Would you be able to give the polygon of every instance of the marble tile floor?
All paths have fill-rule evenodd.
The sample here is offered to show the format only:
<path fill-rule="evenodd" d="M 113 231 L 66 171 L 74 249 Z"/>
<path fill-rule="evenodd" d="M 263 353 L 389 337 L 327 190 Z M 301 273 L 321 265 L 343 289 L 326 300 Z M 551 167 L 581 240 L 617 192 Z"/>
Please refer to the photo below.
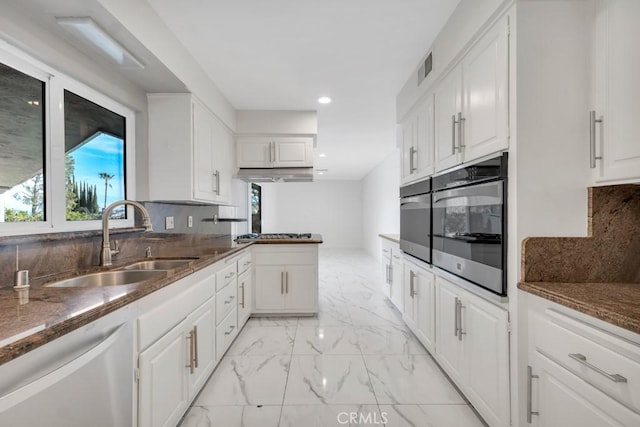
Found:
<path fill-rule="evenodd" d="M 482 427 L 483 423 L 404 324 L 401 315 L 382 294 L 381 276 L 378 262 L 363 251 L 321 249 L 319 270 L 320 288 L 319 314 L 313 317 L 287 318 L 251 318 L 228 351 L 182 421 L 181 427 L 270 427 L 384 426 L 395 427 L 413 426 L 424 427 Z"/>

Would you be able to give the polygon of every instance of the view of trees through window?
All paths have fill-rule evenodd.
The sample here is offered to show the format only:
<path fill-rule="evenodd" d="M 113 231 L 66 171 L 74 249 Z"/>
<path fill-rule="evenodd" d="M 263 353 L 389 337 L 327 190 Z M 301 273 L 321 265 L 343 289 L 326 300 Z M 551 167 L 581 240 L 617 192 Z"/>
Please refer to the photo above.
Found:
<path fill-rule="evenodd" d="M 102 211 L 111 203 L 125 198 L 125 118 L 83 98 L 65 90 L 65 165 L 66 219 L 72 221 L 101 219 Z M 112 218 L 126 218 L 125 207 L 120 207 L 112 213 Z"/>

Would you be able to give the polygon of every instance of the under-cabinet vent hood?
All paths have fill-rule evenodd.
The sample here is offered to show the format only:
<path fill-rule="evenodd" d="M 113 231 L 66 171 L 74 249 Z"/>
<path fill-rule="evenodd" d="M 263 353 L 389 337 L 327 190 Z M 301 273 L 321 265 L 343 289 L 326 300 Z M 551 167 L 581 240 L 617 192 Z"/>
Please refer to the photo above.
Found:
<path fill-rule="evenodd" d="M 312 182 L 314 169 L 311 167 L 307 167 L 303 168 L 240 168 L 236 176 L 239 179 L 249 182 Z"/>

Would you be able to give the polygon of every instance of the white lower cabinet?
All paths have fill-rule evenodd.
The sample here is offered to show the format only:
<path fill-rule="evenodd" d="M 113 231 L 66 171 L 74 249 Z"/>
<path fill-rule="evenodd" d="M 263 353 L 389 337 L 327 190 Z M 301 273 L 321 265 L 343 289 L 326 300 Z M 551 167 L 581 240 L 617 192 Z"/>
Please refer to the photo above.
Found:
<path fill-rule="evenodd" d="M 640 426 L 640 416 L 589 384 L 560 365 L 537 351 L 533 357 L 530 375 L 531 387 L 528 398 L 532 399 L 531 406 L 528 410 L 530 419 L 529 423 L 536 426 L 545 427 L 568 426 L 593 427 L 619 426 Z"/>
<path fill-rule="evenodd" d="M 510 425 L 509 372 L 509 348 L 508 311 L 467 291 L 441 276 L 436 276 L 436 358 L 444 369 L 464 393 L 470 402 L 490 426 L 506 426 Z"/>
<path fill-rule="evenodd" d="M 393 251 L 391 260 L 390 283 L 389 282 L 390 290 L 390 300 L 400 312 L 402 312 L 404 303 L 403 296 L 403 264 L 399 249 L 398 251 Z"/>
<path fill-rule="evenodd" d="M 622 331 L 623 336 L 618 336 L 612 325 L 610 330 L 601 324 L 593 325 L 587 323 L 587 317 L 552 302 L 524 293 L 526 302 L 529 345 L 526 373 L 526 408 L 525 417 L 527 425 L 544 426 L 629 426 L 640 426 L 640 339 L 638 335 Z"/>
<path fill-rule="evenodd" d="M 404 267 L 404 310 L 403 317 L 406 323 L 426 348 L 432 353 L 435 349 L 435 277 L 433 273 L 406 260 Z"/>
<path fill-rule="evenodd" d="M 215 305 L 213 296 L 194 312 L 139 355 L 139 369 L 140 373 L 139 392 L 139 426 L 173 426 L 179 421 L 190 402 L 195 396 L 212 371 L 215 363 L 213 326 Z"/>
<path fill-rule="evenodd" d="M 242 273 L 238 278 L 238 305 L 237 309 L 238 313 L 238 327 L 241 329 L 250 317 L 253 297 L 253 282 L 252 278 L 253 274 L 252 270 Z"/>
<path fill-rule="evenodd" d="M 285 245 L 273 244 L 271 245 L 259 245 L 254 248 L 255 263 L 254 308 L 253 312 L 257 314 L 279 314 L 316 313 L 318 309 L 318 246 L 314 244 Z"/>

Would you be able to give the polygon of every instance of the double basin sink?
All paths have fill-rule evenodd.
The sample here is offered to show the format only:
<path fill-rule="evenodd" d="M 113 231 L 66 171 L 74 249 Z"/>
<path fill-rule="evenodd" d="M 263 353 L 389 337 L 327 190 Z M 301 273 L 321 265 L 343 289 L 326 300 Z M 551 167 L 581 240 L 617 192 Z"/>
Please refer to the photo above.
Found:
<path fill-rule="evenodd" d="M 190 265 L 198 258 L 180 258 L 178 259 L 155 259 L 139 261 L 113 271 L 107 271 L 88 274 L 54 282 L 43 286 L 54 288 L 89 287 L 99 287 L 121 285 L 129 285 L 153 279 L 157 279 L 165 276 L 167 271 Z"/>

